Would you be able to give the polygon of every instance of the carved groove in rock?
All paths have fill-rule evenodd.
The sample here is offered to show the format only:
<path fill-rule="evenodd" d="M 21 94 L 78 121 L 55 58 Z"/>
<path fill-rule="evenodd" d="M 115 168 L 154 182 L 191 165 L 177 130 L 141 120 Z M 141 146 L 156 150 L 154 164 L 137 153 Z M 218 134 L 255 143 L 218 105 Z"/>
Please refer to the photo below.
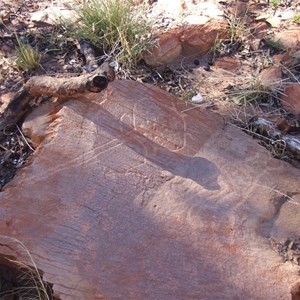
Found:
<path fill-rule="evenodd" d="M 102 95 L 89 95 L 87 99 L 74 99 L 63 105 L 45 133 L 45 138 L 33 156 L 32 163 L 21 171 L 0 195 L 1 207 L 0 233 L 15 237 L 26 244 L 37 265 L 44 273 L 43 279 L 53 283 L 54 293 L 62 299 L 156 299 L 262 299 L 291 299 L 291 289 L 299 279 L 296 266 L 283 262 L 280 256 L 272 249 L 269 240 L 261 233 L 261 220 L 271 220 L 274 216 L 274 187 L 283 194 L 300 192 L 300 171 L 281 161 L 273 159 L 269 153 L 248 136 L 224 122 L 220 116 L 200 108 L 194 108 L 155 87 L 127 81 L 115 81 Z M 0 252 L 9 254 L 9 250 L 0 246 Z M 296 209 L 288 206 L 289 212 Z"/>

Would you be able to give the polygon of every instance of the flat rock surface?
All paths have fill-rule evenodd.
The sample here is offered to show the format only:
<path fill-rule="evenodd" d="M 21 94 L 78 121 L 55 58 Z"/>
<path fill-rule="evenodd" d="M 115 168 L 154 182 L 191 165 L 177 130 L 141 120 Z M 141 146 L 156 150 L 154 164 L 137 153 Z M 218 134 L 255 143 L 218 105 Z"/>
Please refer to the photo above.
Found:
<path fill-rule="evenodd" d="M 116 81 L 101 95 L 69 101 L 57 112 L 47 131 L 46 137 L 33 156 L 31 164 L 23 168 L 0 195 L 1 209 L 0 234 L 14 237 L 24 242 L 46 281 L 51 282 L 56 295 L 63 299 L 238 299 L 291 299 L 290 289 L 299 279 L 297 266 L 283 260 L 272 247 L 268 237 L 283 238 L 290 232 L 299 236 L 300 228 L 294 225 L 289 232 L 289 221 L 281 216 L 292 216 L 299 219 L 299 214 L 291 213 L 299 203 L 293 196 L 300 193 L 300 171 L 281 161 L 273 159 L 269 153 L 241 131 L 224 122 L 222 118 L 212 112 L 193 107 L 157 88 L 129 81 Z M 9 254 L 9 249 L 1 242 L 0 252 Z M 284 231 L 280 234 L 279 224 L 284 224 Z M 285 213 L 279 213 L 283 205 Z"/>

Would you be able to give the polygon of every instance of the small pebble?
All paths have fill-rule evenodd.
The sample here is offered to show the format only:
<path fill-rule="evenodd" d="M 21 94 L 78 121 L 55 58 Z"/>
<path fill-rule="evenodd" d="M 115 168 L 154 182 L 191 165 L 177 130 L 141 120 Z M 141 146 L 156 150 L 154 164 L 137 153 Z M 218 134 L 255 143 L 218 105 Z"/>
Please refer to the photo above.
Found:
<path fill-rule="evenodd" d="M 190 102 L 195 103 L 200 103 L 204 101 L 202 100 L 204 100 L 202 95 L 200 94 L 196 94 L 198 95 L 193 96 L 190 101 Z"/>

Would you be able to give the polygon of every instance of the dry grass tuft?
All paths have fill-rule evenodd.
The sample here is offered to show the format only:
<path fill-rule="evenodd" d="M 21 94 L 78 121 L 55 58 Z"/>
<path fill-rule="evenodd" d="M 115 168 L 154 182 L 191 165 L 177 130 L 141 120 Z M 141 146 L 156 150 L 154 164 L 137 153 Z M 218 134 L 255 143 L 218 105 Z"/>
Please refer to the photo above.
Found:
<path fill-rule="evenodd" d="M 11 237 L 0 235 L 0 246 L 3 247 L 8 248 L 11 252 L 15 252 L 22 257 L 28 261 L 26 263 L 22 261 L 18 261 L 14 259 L 6 258 L 9 268 L 13 270 L 13 275 L 17 274 L 16 278 L 14 279 L 14 283 L 19 285 L 9 289 L 11 290 L 0 291 L 0 299 L 5 299 L 36 300 L 53 300 L 50 286 L 43 281 L 41 273 L 38 269 L 33 258 L 31 254 L 24 244 L 19 240 Z"/>
<path fill-rule="evenodd" d="M 75 35 L 80 38 L 88 40 L 98 47 L 103 49 L 106 54 L 128 69 L 134 67 L 141 59 L 145 51 L 153 42 L 151 35 L 151 25 L 147 18 L 147 5 L 135 5 L 133 1 L 129 0 L 88 0 L 77 9 L 78 21 L 80 25 L 76 24 Z"/>
<path fill-rule="evenodd" d="M 24 71 L 30 71 L 36 68 L 40 65 L 41 58 L 41 54 L 39 51 L 24 43 L 19 39 L 17 35 L 16 34 L 16 38 L 18 43 L 18 47 L 16 51 L 16 57 L 17 55 L 16 64 L 17 66 Z"/>

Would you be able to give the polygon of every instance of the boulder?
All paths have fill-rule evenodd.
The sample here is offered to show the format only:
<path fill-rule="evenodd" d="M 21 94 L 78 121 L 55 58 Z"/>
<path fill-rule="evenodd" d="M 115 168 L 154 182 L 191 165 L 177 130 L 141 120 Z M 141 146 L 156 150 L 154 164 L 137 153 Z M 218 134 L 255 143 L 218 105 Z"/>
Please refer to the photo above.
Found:
<path fill-rule="evenodd" d="M 170 63 L 175 60 L 180 58 L 182 56 L 203 55 L 209 52 L 211 48 L 217 40 L 228 38 L 227 23 L 223 21 L 210 20 L 209 22 L 199 25 L 184 25 L 174 29 L 171 29 L 159 36 L 158 43 L 145 57 L 146 62 L 150 65 L 154 67 Z"/>
<path fill-rule="evenodd" d="M 163 65 L 176 59 L 182 54 L 182 45 L 180 39 L 182 29 L 173 29 L 168 32 L 160 36 L 158 41 L 158 45 L 153 48 L 150 52 L 146 54 L 145 59 L 146 63 L 152 66 L 158 66 Z"/>
<path fill-rule="evenodd" d="M 219 40 L 225 39 L 229 37 L 229 34 L 227 30 L 227 23 L 223 21 L 218 20 L 212 20 L 201 26 L 192 25 L 185 28 L 180 37 L 180 41 L 182 42 L 183 50 L 183 54 L 187 56 L 195 54 L 206 54 L 218 39 Z"/>
<path fill-rule="evenodd" d="M 281 103 L 284 109 L 293 114 L 299 116 L 300 114 L 300 97 L 299 99 L 300 91 L 300 84 L 294 83 L 296 84 L 291 84 L 287 86 L 284 90 L 283 94 L 281 97 Z"/>
<path fill-rule="evenodd" d="M 164 65 L 180 59 L 185 56 L 189 56 L 206 54 L 210 49 L 217 39 L 221 39 L 228 38 L 228 33 L 227 29 L 228 25 L 222 18 L 224 13 L 215 2 L 204 2 L 196 0 L 177 0 L 173 1 L 171 6 L 169 0 L 159 0 L 153 3 L 151 13 L 147 16 L 155 21 L 155 27 L 159 27 L 157 37 L 158 41 L 156 46 L 151 49 L 150 53 L 145 53 L 145 62 L 151 66 L 155 67 Z"/>
<path fill-rule="evenodd" d="M 101 94 L 70 100 L 52 114 L 53 120 L 45 130 L 45 136 L 32 158 L 31 163 L 22 169 L 0 194 L 1 210 L 0 234 L 13 237 L 24 243 L 45 280 L 53 285 L 55 296 L 62 300 L 103 299 L 255 299 L 291 299 L 291 289 L 296 296 L 299 278 L 297 266 L 283 260 L 272 247 L 270 238 L 288 238 L 290 234 L 300 236 L 300 226 L 290 225 L 289 217 L 299 220 L 299 210 L 294 211 L 293 196 L 300 193 L 300 170 L 272 157 L 270 153 L 249 136 L 224 121 L 221 116 L 201 108 L 189 105 L 156 87 L 124 80 L 114 82 Z M 13 248 L 0 238 L 0 254 L 11 255 Z M 15 259 L 23 261 L 22 252 L 16 252 Z"/>
<path fill-rule="evenodd" d="M 183 23 L 189 24 L 192 25 L 203 25 L 207 23 L 210 19 L 208 16 L 189 15 L 184 19 Z"/>

